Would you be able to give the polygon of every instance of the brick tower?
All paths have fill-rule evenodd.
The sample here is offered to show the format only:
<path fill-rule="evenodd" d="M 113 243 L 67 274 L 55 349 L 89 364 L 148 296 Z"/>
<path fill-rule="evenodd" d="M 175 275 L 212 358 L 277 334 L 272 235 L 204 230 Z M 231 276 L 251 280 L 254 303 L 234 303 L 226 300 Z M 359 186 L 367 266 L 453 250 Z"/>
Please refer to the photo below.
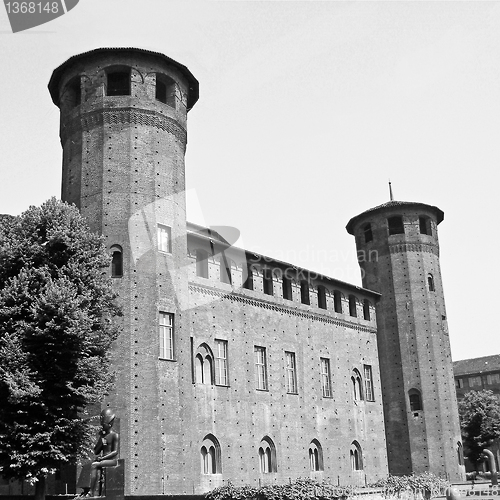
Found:
<path fill-rule="evenodd" d="M 451 480 L 463 478 L 464 469 L 459 463 L 461 440 L 444 299 L 440 269 L 437 227 L 445 215 L 439 208 L 421 203 L 392 201 L 366 211 L 350 220 L 346 228 L 349 233 L 355 236 L 364 287 L 379 292 L 382 296 L 377 306 L 378 341 L 389 471 L 397 475 L 428 471 Z"/>
<path fill-rule="evenodd" d="M 121 455 L 125 460 L 126 494 L 165 494 L 165 483 L 182 476 L 177 458 L 182 452 L 182 428 L 190 421 L 190 404 L 180 404 L 180 398 L 191 389 L 189 333 L 188 315 L 182 313 L 187 295 L 185 177 L 186 122 L 188 111 L 198 99 L 198 82 L 186 67 L 162 54 L 133 48 L 96 49 L 73 57 L 54 71 L 49 84 L 52 99 L 61 110 L 60 135 L 63 151 L 62 199 L 76 205 L 95 231 L 103 234 L 114 259 L 111 271 L 123 310 L 122 332 L 114 348 L 114 365 L 117 369 L 116 388 L 105 403 L 114 409 L 120 419 Z M 174 360 L 172 329 L 175 315 L 176 341 Z"/>

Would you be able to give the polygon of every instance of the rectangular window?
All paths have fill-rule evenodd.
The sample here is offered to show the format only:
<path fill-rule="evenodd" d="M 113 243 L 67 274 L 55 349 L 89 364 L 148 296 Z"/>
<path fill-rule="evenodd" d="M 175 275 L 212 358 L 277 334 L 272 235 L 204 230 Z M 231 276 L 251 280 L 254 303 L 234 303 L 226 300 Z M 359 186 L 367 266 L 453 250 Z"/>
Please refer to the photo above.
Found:
<path fill-rule="evenodd" d="M 487 383 L 488 385 L 499 384 L 500 382 L 500 373 L 497 373 L 493 374 L 488 374 L 487 377 Z"/>
<path fill-rule="evenodd" d="M 468 377 L 469 387 L 479 387 L 482 385 L 480 376 L 477 376 L 473 377 Z"/>
<path fill-rule="evenodd" d="M 228 372 L 227 349 L 227 341 L 223 340 L 216 340 L 215 365 L 215 379 L 216 385 L 228 386 Z"/>
<path fill-rule="evenodd" d="M 374 401 L 374 391 L 373 386 L 372 369 L 371 365 L 364 365 L 364 369 L 365 389 L 365 399 L 368 401 Z"/>
<path fill-rule="evenodd" d="M 330 360 L 326 358 L 321 358 L 321 365 L 322 387 L 322 391 L 323 397 L 330 398 L 332 397 L 331 372 L 330 369 Z"/>
<path fill-rule="evenodd" d="M 432 234 L 430 222 L 430 220 L 428 217 L 420 216 L 419 219 L 419 226 L 420 232 L 421 234 L 430 235 Z"/>
<path fill-rule="evenodd" d="M 167 253 L 171 253 L 171 228 L 160 224 L 158 224 L 158 228 L 157 232 L 158 236 L 158 250 Z"/>
<path fill-rule="evenodd" d="M 160 312 L 159 315 L 159 336 L 160 352 L 159 356 L 161 359 L 174 360 L 174 335 L 173 314 Z"/>
<path fill-rule="evenodd" d="M 242 269 L 242 279 L 243 283 L 242 284 L 243 288 L 250 290 L 253 290 L 253 271 L 250 265 L 248 264 L 243 264 Z"/>
<path fill-rule="evenodd" d="M 459 389 L 462 388 L 463 388 L 463 379 L 459 378 L 455 379 L 455 387 Z"/>
<path fill-rule="evenodd" d="M 291 352 L 285 352 L 286 370 L 286 379 L 287 393 L 297 394 L 297 383 L 296 366 L 295 353 Z"/>
<path fill-rule="evenodd" d="M 293 299 L 292 294 L 292 286 L 291 281 L 284 273 L 282 277 L 282 288 L 283 298 L 288 300 L 292 300 Z"/>
<path fill-rule="evenodd" d="M 131 95 L 130 86 L 131 76 L 129 68 L 128 70 L 119 71 L 115 71 L 107 73 L 107 95 L 110 96 Z"/>
<path fill-rule="evenodd" d="M 389 218 L 388 219 L 388 223 L 389 235 L 402 234 L 404 234 L 404 225 L 403 220 L 401 216 L 394 216 Z"/>
<path fill-rule="evenodd" d="M 263 272 L 263 292 L 268 295 L 273 295 L 273 279 L 272 270 L 268 269 L 264 269 Z"/>
<path fill-rule="evenodd" d="M 254 347 L 256 374 L 256 388 L 259 390 L 268 390 L 267 379 L 266 354 L 266 349 L 263 347 L 256 346 Z"/>

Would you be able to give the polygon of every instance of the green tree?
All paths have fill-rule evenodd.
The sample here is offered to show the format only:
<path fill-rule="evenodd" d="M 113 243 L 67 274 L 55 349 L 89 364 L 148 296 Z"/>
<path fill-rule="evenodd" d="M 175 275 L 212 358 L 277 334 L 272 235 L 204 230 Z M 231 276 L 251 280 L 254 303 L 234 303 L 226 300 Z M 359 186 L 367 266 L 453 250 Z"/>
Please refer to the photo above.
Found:
<path fill-rule="evenodd" d="M 481 391 L 471 391 L 465 394 L 463 400 L 459 402 L 459 414 L 463 441 L 467 457 L 477 468 L 477 464 L 483 460 L 482 455 L 483 450 L 489 446 L 496 439 L 500 438 L 500 401 L 491 391 L 487 390 Z"/>
<path fill-rule="evenodd" d="M 101 237 L 91 232 L 76 208 L 52 198 L 40 207 L 32 207 L 18 217 L 0 216 L 0 473 L 5 477 L 35 482 L 35 498 L 42 499 L 45 495 L 45 478 L 63 463 L 72 463 L 87 450 L 92 431 L 86 410 L 90 405 L 100 402 L 112 385 L 109 357 L 110 347 L 118 332 L 114 317 L 120 314 L 106 269 L 111 262 Z"/>

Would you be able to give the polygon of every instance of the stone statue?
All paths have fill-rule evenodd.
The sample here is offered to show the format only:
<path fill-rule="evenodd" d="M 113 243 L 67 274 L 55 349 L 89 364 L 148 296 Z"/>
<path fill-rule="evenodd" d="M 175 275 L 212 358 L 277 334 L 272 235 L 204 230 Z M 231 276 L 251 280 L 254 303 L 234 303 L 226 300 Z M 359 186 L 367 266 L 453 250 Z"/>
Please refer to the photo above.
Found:
<path fill-rule="evenodd" d="M 100 417 L 101 430 L 99 432 L 94 448 L 95 459 L 90 463 L 84 465 L 78 483 L 86 492 L 82 496 L 76 498 L 93 497 L 97 496 L 99 487 L 99 470 L 102 475 L 102 469 L 108 467 L 115 467 L 118 463 L 119 441 L 119 434 L 112 430 L 112 428 L 115 418 L 115 414 L 108 408 L 101 412 Z M 90 491 L 88 489 L 89 471 L 90 473 Z"/>

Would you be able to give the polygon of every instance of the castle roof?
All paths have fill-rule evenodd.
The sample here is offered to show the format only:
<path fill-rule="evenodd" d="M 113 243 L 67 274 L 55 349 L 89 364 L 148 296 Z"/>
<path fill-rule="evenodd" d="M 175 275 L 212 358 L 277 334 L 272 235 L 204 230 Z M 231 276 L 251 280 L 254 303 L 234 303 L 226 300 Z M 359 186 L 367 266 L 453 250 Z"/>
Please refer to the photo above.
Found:
<path fill-rule="evenodd" d="M 192 74 L 187 67 L 181 64 L 167 56 L 161 53 L 148 50 L 130 47 L 116 47 L 114 48 L 99 48 L 73 56 L 54 70 L 50 80 L 48 86 L 53 102 L 59 107 L 59 84 L 62 76 L 69 66 L 82 59 L 91 57 L 97 54 L 113 52 L 118 53 L 126 53 L 145 54 L 156 57 L 181 71 L 188 81 L 189 85 L 189 92 L 187 109 L 190 110 L 198 100 L 199 96 L 199 82 Z"/>
<path fill-rule="evenodd" d="M 500 355 L 492 355 L 490 356 L 461 360 L 453 362 L 453 370 L 455 376 L 484 373 L 495 371 L 500 371 Z"/>
<path fill-rule="evenodd" d="M 431 209 L 435 213 L 437 220 L 437 225 L 444 220 L 444 212 L 435 206 L 424 204 L 426 203 L 416 202 L 394 201 L 390 201 L 367 210 L 352 218 L 350 220 L 346 226 L 346 230 L 351 234 L 354 234 L 354 227 L 359 221 L 367 216 L 393 208 L 399 207 L 403 208 L 422 208 L 427 210 Z"/>

